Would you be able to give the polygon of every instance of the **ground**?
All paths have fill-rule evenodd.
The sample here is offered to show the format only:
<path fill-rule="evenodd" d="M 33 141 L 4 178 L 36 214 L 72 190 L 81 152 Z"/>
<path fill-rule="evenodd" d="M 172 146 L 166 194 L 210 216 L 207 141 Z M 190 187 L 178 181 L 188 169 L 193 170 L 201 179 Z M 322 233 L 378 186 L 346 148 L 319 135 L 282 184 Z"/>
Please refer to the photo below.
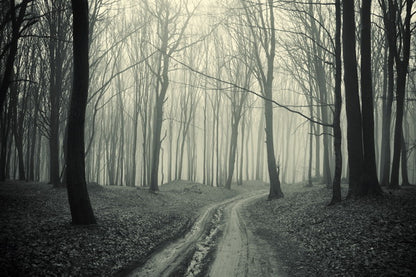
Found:
<path fill-rule="evenodd" d="M 113 275 L 154 276 L 399 276 L 414 276 L 416 269 L 416 189 L 410 186 L 397 191 L 387 191 L 382 197 L 344 201 L 336 206 L 327 206 L 332 193 L 321 185 L 306 189 L 300 184 L 284 186 L 285 198 L 267 202 L 267 185 L 250 182 L 231 190 L 184 182 L 177 182 L 162 187 L 161 192 L 154 194 L 144 189 L 112 187 L 90 186 L 90 193 L 98 224 L 90 227 L 76 227 L 69 224 L 69 212 L 65 189 L 53 188 L 48 184 L 6 183 L 0 184 L 0 222 L 2 229 L 0 236 L 0 275 L 92 275 L 109 276 Z"/>
<path fill-rule="evenodd" d="M 179 182 L 163 186 L 158 194 L 149 193 L 147 189 L 119 187 L 102 187 L 98 185 L 89 187 L 90 196 L 98 224 L 94 226 L 78 227 L 70 225 L 70 217 L 66 191 L 64 188 L 54 188 L 47 184 L 13 182 L 11 183 L 0 183 L 0 225 L 2 229 L 0 236 L 0 276 L 21 275 L 34 275 L 38 276 L 53 275 L 105 275 L 110 276 L 126 268 L 140 264 L 156 249 L 168 241 L 182 235 L 191 225 L 196 218 L 201 208 L 209 204 L 229 198 L 236 195 L 236 191 L 210 187 L 198 184 Z"/>
<path fill-rule="evenodd" d="M 386 191 L 382 197 L 360 199 L 344 201 L 340 204 L 333 206 L 327 206 L 331 199 L 331 191 L 320 185 L 306 189 L 299 185 L 293 185 L 284 187 L 286 195 L 285 199 L 274 201 L 265 201 L 260 199 L 245 208 L 244 212 L 247 218 L 249 229 L 267 242 L 277 253 L 281 271 L 290 276 L 416 276 L 416 187 L 407 187 L 397 191 Z M 343 196 L 348 191 L 344 187 Z"/>

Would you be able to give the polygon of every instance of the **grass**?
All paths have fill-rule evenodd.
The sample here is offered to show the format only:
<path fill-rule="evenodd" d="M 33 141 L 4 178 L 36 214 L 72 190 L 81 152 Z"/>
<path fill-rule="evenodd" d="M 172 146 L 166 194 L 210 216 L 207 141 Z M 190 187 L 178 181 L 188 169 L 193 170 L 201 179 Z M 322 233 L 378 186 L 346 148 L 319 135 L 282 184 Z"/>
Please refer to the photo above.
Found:
<path fill-rule="evenodd" d="M 414 276 L 416 272 L 416 190 L 412 188 L 404 188 L 398 191 L 387 191 L 382 197 L 348 200 L 334 206 L 327 206 L 331 199 L 331 191 L 321 186 L 315 186 L 311 188 L 304 188 L 299 185 L 293 185 L 282 189 L 286 192 L 285 198 L 273 201 L 260 200 L 247 207 L 245 213 L 249 221 L 248 225 L 253 232 L 268 242 L 277 251 L 281 267 L 288 276 Z M 344 197 L 347 189 L 343 188 Z"/>
<path fill-rule="evenodd" d="M 23 275 L 48 276 L 53 275 L 92 275 L 109 276 L 120 272 L 124 269 L 144 262 L 150 254 L 170 240 L 182 235 L 189 227 L 203 206 L 235 196 L 239 191 L 213 187 L 186 182 L 177 182 L 162 186 L 159 194 L 149 193 L 147 189 L 139 188 L 89 186 L 90 197 L 98 225 L 83 227 L 71 225 L 66 190 L 62 188 L 54 188 L 47 184 L 16 182 L 0 183 L 0 224 L 2 228 L 0 235 L 0 276 Z"/>

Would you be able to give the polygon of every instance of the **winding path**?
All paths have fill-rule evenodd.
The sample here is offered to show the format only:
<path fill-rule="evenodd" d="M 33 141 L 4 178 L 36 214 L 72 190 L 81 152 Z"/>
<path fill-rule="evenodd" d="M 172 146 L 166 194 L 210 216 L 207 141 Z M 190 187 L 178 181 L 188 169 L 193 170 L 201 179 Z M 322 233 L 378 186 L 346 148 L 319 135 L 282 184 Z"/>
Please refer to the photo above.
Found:
<path fill-rule="evenodd" d="M 198 218 L 189 232 L 183 237 L 171 243 L 151 257 L 143 266 L 132 271 L 128 276 L 192 276 L 207 275 L 215 277 L 248 276 L 277 276 L 277 269 L 276 258 L 273 252 L 267 244 L 255 236 L 247 229 L 244 221 L 241 216 L 242 208 L 250 202 L 266 195 L 265 189 L 242 194 L 218 204 L 207 207 Z"/>

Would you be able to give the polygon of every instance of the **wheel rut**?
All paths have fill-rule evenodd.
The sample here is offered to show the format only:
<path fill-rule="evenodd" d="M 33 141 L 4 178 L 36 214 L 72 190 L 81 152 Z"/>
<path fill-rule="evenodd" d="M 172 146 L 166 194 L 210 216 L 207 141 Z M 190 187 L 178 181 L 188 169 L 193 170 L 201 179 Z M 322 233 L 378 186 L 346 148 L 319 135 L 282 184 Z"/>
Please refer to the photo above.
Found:
<path fill-rule="evenodd" d="M 142 266 L 133 270 L 126 276 L 185 276 L 189 277 L 200 276 L 250 276 L 258 271 L 265 276 L 273 276 L 267 273 L 277 274 L 271 263 L 267 262 L 267 269 L 264 262 L 273 257 L 258 257 L 264 254 L 273 256 L 269 249 L 263 249 L 259 252 L 256 246 L 256 240 L 246 227 L 241 215 L 242 207 L 255 200 L 266 195 L 266 190 L 259 190 L 239 195 L 223 202 L 212 205 L 204 209 L 189 231 L 185 236 L 170 243 L 164 248 L 153 254 L 147 262 Z M 255 263 L 262 261 L 261 268 Z"/>

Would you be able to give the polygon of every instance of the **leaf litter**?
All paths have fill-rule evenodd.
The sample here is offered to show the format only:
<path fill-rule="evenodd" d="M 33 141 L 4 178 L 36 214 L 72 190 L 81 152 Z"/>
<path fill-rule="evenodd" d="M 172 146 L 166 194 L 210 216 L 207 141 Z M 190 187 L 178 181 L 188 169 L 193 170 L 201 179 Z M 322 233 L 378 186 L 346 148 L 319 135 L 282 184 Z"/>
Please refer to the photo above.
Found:
<path fill-rule="evenodd" d="M 319 185 L 309 189 L 296 185 L 284 188 L 288 192 L 284 199 L 273 201 L 259 200 L 246 208 L 245 215 L 253 232 L 271 244 L 278 253 L 280 266 L 288 276 L 415 276 L 416 272 L 416 189 L 410 187 L 395 191 L 387 191 L 382 197 L 345 200 L 336 206 L 327 206 L 331 198 L 331 191 Z M 347 189 L 343 187 L 343 194 L 347 194 Z"/>
<path fill-rule="evenodd" d="M 157 249 L 167 242 L 183 234 L 190 226 L 203 206 L 235 196 L 239 192 L 220 188 L 214 188 L 198 184 L 180 181 L 162 186 L 160 192 L 154 194 L 143 188 L 109 187 L 93 186 L 89 187 L 91 201 L 98 224 L 90 226 L 71 226 L 66 188 L 53 188 L 47 184 L 16 182 L 0 183 L 0 225 L 2 229 L 0 236 L 0 275 L 70 276 L 80 275 L 87 276 L 111 276 L 120 272 L 127 267 L 142 263 Z"/>

